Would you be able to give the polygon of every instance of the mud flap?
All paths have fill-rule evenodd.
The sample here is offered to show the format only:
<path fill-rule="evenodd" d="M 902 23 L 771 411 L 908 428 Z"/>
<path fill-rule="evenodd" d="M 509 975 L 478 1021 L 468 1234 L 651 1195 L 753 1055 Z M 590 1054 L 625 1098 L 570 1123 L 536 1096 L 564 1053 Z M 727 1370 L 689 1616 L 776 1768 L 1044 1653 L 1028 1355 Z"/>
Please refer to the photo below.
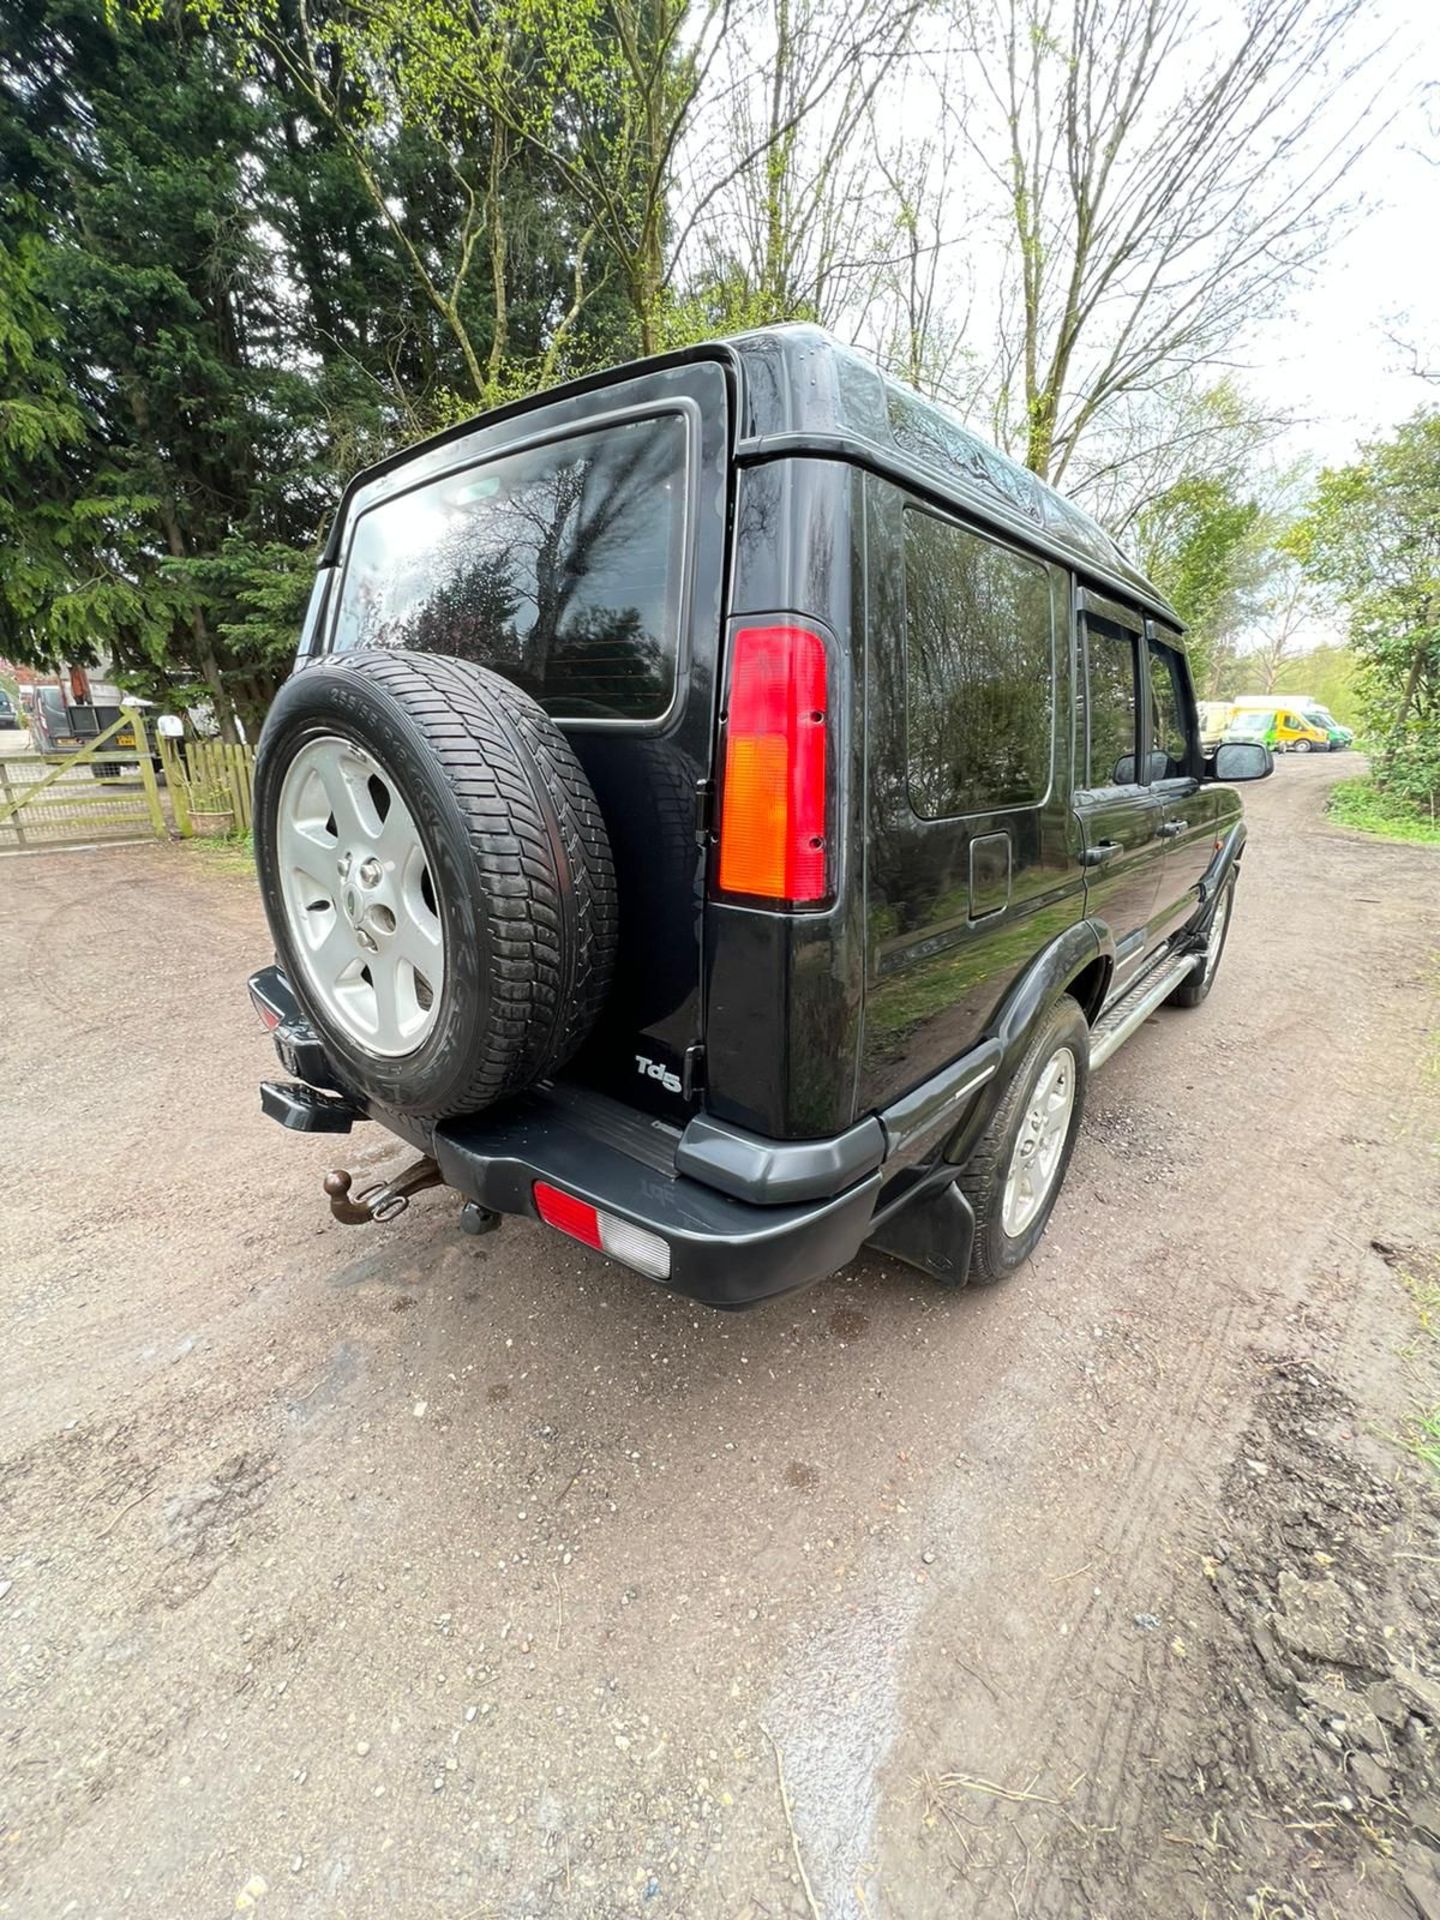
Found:
<path fill-rule="evenodd" d="M 975 1217 L 969 1201 L 952 1177 L 944 1184 L 906 1204 L 868 1236 L 867 1245 L 918 1268 L 946 1286 L 960 1288 L 967 1283 L 975 1234 Z"/>

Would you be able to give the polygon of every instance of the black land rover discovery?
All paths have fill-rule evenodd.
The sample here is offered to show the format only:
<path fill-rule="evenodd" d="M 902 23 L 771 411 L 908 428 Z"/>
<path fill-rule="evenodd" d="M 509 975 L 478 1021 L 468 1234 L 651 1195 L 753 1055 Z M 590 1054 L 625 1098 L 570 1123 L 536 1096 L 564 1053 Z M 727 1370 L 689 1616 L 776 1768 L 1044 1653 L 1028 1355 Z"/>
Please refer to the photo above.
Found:
<path fill-rule="evenodd" d="M 249 984 L 289 1077 L 262 1086 L 263 1108 L 289 1128 L 343 1132 L 369 1118 L 411 1143 L 423 1157 L 401 1178 L 357 1196 L 342 1172 L 325 1183 L 339 1219 L 388 1219 L 422 1185 L 452 1186 L 471 1232 L 523 1213 L 714 1306 L 743 1306 L 833 1272 L 868 1242 L 954 1285 L 997 1280 L 1024 1260 L 1047 1225 L 1082 1117 L 1088 1075 L 1164 1001 L 1194 1007 L 1208 994 L 1223 950 L 1245 831 L 1231 782 L 1270 771 L 1264 746 L 1226 744 L 1205 760 L 1177 617 L 1093 521 L 930 404 L 815 329 L 787 326 L 648 361 L 500 410 L 361 474 L 347 490 L 323 557 L 293 676 L 276 700 L 259 748 L 256 853 L 277 959 Z"/>

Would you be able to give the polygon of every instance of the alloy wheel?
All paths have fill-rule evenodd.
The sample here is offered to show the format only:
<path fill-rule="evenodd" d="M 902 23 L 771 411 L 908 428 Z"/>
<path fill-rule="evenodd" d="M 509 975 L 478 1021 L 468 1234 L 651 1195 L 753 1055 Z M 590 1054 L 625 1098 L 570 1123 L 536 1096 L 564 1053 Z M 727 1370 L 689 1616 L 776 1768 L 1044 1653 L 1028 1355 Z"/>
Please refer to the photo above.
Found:
<path fill-rule="evenodd" d="M 1027 1106 L 1012 1153 L 1005 1184 L 1002 1218 L 1003 1230 L 1012 1239 L 1022 1236 L 1037 1218 L 1054 1187 L 1068 1136 L 1076 1089 L 1076 1060 L 1070 1046 L 1059 1047 L 1046 1062 Z"/>
<path fill-rule="evenodd" d="M 284 906 L 309 983 L 330 1017 L 355 1041 L 374 1055 L 395 1058 L 414 1053 L 436 1022 L 445 976 L 445 941 L 429 856 L 413 816 L 396 783 L 372 753 L 340 735 L 322 735 L 305 743 L 286 771 L 278 803 L 278 854 Z"/>

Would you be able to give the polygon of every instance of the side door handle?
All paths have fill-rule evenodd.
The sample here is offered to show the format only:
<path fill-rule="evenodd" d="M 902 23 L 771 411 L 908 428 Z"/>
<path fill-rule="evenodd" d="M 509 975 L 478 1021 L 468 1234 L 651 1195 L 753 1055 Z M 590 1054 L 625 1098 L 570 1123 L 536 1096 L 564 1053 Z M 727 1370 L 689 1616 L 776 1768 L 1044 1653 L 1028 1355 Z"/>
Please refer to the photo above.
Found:
<path fill-rule="evenodd" d="M 1085 849 L 1081 857 L 1083 866 L 1098 867 L 1121 850 L 1121 842 L 1113 840 L 1102 840 Z"/>
<path fill-rule="evenodd" d="M 1167 820 L 1160 823 L 1157 829 L 1157 836 L 1164 838 L 1170 838 L 1179 835 L 1184 829 L 1186 823 L 1182 820 Z"/>

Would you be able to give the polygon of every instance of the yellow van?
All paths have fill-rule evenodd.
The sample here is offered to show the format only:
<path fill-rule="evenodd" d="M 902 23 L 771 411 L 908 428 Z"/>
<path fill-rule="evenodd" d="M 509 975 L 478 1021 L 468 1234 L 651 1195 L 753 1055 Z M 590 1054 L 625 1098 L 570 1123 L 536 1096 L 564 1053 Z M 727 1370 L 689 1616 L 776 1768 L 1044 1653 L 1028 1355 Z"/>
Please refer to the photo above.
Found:
<path fill-rule="evenodd" d="M 1265 700 L 1250 696 L 1231 704 L 1226 730 L 1226 737 L 1237 736 L 1237 730 L 1247 738 L 1262 738 L 1273 752 L 1329 751 L 1330 735 L 1325 729 L 1306 717 L 1299 706 L 1287 703 L 1284 695 Z"/>
<path fill-rule="evenodd" d="M 1301 753 L 1328 752 L 1330 743 L 1328 732 L 1310 720 L 1297 708 L 1277 705 L 1274 711 L 1274 750 Z"/>

